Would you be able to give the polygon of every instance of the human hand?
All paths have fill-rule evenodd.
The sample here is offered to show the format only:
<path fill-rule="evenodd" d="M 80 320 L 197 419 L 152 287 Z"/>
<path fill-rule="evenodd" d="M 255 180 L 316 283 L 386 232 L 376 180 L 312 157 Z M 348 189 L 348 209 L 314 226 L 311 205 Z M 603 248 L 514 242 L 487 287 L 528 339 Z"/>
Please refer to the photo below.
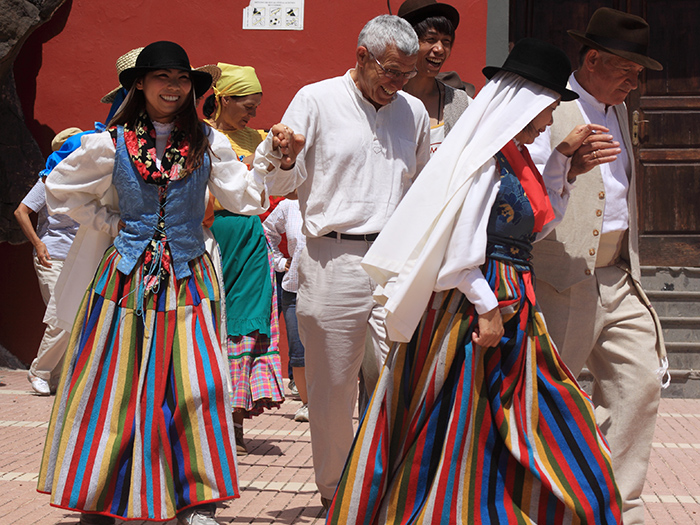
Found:
<path fill-rule="evenodd" d="M 284 271 L 289 271 L 291 265 L 292 259 L 291 257 L 286 259 Z"/>
<path fill-rule="evenodd" d="M 474 343 L 484 348 L 496 346 L 499 342 L 504 333 L 500 309 L 497 307 L 490 311 L 479 315 L 478 321 L 478 325 L 472 335 L 472 339 Z"/>
<path fill-rule="evenodd" d="M 40 242 L 36 247 L 36 253 L 38 258 L 41 265 L 47 268 L 51 268 L 52 264 L 50 261 L 51 257 L 44 243 Z"/>
<path fill-rule="evenodd" d="M 252 154 L 241 159 L 241 162 L 245 164 L 250 170 L 250 168 L 253 164 L 254 159 L 254 155 Z"/>
<path fill-rule="evenodd" d="M 124 221 L 120 219 L 118 223 L 118 230 L 120 231 L 126 227 L 124 226 L 126 226 Z"/>
<path fill-rule="evenodd" d="M 291 169 L 294 165 L 298 154 L 305 144 L 305 137 L 299 134 L 295 134 L 292 129 L 281 123 L 275 125 L 270 129 L 273 136 L 273 149 L 280 149 L 282 155 L 281 164 L 281 168 L 285 170 Z"/>
<path fill-rule="evenodd" d="M 613 136 L 608 133 L 608 128 L 595 124 L 579 125 L 557 146 L 557 150 L 561 153 L 572 158 L 570 170 L 566 177 L 570 181 L 579 175 L 587 172 L 598 165 L 614 161 L 621 151 L 619 142 L 613 140 Z"/>

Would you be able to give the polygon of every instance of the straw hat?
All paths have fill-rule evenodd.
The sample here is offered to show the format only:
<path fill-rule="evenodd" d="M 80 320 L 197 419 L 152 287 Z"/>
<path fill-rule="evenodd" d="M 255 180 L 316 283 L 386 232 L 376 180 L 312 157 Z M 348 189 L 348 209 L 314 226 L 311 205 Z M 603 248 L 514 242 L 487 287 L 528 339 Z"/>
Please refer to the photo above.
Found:
<path fill-rule="evenodd" d="M 117 75 L 119 76 L 124 70 L 135 66 L 136 60 L 141 51 L 145 48 L 139 47 L 134 49 L 133 49 L 118 58 L 116 62 Z M 123 88 L 121 84 L 117 87 L 101 98 L 101 103 L 112 103 L 114 100 L 119 90 Z"/>
<path fill-rule="evenodd" d="M 117 74 L 118 76 L 127 69 L 135 67 L 137 58 L 144 47 L 138 47 L 119 57 L 116 63 Z M 195 68 L 196 71 L 201 71 L 209 74 L 212 78 L 212 84 L 217 82 L 221 75 L 221 71 L 216 65 L 210 64 Z M 101 103 L 112 103 L 115 99 L 117 93 L 124 86 L 120 85 L 101 98 Z"/>
<path fill-rule="evenodd" d="M 130 89 L 136 79 L 151 71 L 163 69 L 171 69 L 189 72 L 194 92 L 196 98 L 202 97 L 211 86 L 213 81 L 213 76 L 208 70 L 192 69 L 186 51 L 179 45 L 173 42 L 165 41 L 158 41 L 148 45 L 139 53 L 134 66 L 126 69 L 119 74 L 119 80 L 126 90 Z M 210 70 L 215 66 L 206 66 Z"/>
<path fill-rule="evenodd" d="M 52 151 L 58 151 L 62 146 L 67 139 L 74 135 L 82 132 L 81 128 L 73 127 L 69 127 L 57 133 L 51 143 Z"/>

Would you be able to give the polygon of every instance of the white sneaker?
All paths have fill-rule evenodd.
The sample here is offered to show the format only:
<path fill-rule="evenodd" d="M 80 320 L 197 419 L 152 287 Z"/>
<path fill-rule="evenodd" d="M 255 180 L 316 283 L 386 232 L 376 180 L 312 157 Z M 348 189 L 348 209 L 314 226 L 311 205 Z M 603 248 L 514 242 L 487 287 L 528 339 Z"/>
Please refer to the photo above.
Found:
<path fill-rule="evenodd" d="M 31 384 L 34 391 L 39 395 L 44 396 L 48 396 L 52 393 L 48 382 L 47 381 L 29 373 L 28 379 Z"/>
<path fill-rule="evenodd" d="M 296 412 L 294 418 L 295 421 L 300 422 L 308 422 L 309 420 L 308 404 L 303 404 Z"/>
<path fill-rule="evenodd" d="M 178 525 L 220 525 L 214 518 L 216 508 L 214 504 L 203 504 L 188 509 L 182 512 L 177 515 Z"/>
<path fill-rule="evenodd" d="M 293 379 L 289 381 L 288 388 L 293 398 L 294 397 L 299 397 L 299 392 L 294 380 L 295 379 Z"/>

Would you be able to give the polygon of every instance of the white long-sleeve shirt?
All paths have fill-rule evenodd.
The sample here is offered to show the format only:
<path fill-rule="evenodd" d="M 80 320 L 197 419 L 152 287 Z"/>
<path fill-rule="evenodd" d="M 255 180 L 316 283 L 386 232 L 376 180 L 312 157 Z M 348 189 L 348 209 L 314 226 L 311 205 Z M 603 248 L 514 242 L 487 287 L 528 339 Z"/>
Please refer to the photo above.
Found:
<path fill-rule="evenodd" d="M 309 237 L 319 237 L 333 231 L 352 234 L 367 234 L 379 232 L 429 158 L 429 117 L 421 101 L 399 90 L 393 101 L 377 110 L 362 94 L 348 72 L 344 75 L 306 86 L 298 92 L 281 120 L 290 128 L 306 137 L 306 144 L 298 156 L 295 167 L 288 171 L 279 169 L 271 171 L 266 180 L 271 195 L 285 195 L 297 188 L 303 220 L 303 231 Z"/>
<path fill-rule="evenodd" d="M 112 176 L 116 150 L 110 133 L 104 132 L 83 136 L 80 147 L 55 167 L 46 180 L 47 204 L 50 212 L 67 214 L 80 224 L 113 236 L 117 235 L 120 215 L 118 208 L 103 205 L 100 200 L 112 187 Z M 266 199 L 261 199 L 264 192 L 264 174 L 258 171 L 248 171 L 247 167 L 237 159 L 227 138 L 215 130 L 211 130 L 209 137 L 212 153 L 212 165 L 208 188 L 225 208 L 244 214 L 259 214 L 270 205 Z M 266 162 L 280 164 L 270 154 Z"/>
<path fill-rule="evenodd" d="M 630 160 L 624 143 L 621 129 L 614 107 L 600 102 L 583 88 L 572 73 L 569 79 L 569 84 L 572 90 L 579 94 L 580 98 L 575 101 L 581 111 L 585 122 L 602 125 L 609 129 L 609 133 L 620 143 L 621 152 L 614 162 L 599 165 L 604 185 L 606 197 L 603 219 L 602 233 L 628 230 L 629 224 L 627 197 L 629 189 Z M 542 174 L 548 190 L 565 179 L 570 167 L 570 163 L 565 163 L 565 157 L 551 146 L 551 135 L 549 129 L 539 136 L 530 149 L 533 160 Z"/>
<path fill-rule="evenodd" d="M 285 272 L 287 259 L 278 248 L 283 234 L 287 235 L 287 245 L 291 260 L 290 266 L 283 278 L 281 285 L 285 291 L 296 293 L 298 289 L 298 265 L 301 253 L 306 243 L 306 238 L 301 230 L 302 220 L 298 200 L 286 199 L 279 203 L 263 223 L 263 227 L 270 241 L 273 257 L 273 263 L 277 272 Z"/>

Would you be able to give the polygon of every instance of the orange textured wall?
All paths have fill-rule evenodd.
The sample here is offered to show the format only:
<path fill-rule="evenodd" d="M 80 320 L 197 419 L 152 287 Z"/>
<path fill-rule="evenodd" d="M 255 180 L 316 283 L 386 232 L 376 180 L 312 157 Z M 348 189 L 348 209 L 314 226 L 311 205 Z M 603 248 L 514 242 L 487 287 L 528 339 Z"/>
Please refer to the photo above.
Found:
<path fill-rule="evenodd" d="M 157 40 L 174 40 L 186 49 L 194 66 L 221 61 L 255 67 L 264 89 L 263 103 L 251 125 L 258 128 L 267 128 L 279 121 L 286 107 L 298 89 L 309 83 L 341 74 L 353 66 L 357 35 L 365 23 L 375 16 L 389 13 L 386 0 L 337 0 L 330 2 L 306 0 L 304 31 L 254 31 L 242 29 L 242 12 L 248 1 L 198 2 L 179 0 L 123 0 L 119 2 L 99 2 L 84 0 L 68 0 L 47 24 L 37 29 L 26 42 L 15 64 L 14 73 L 27 124 L 45 155 L 50 152 L 50 142 L 56 132 L 73 125 L 88 130 L 95 120 L 104 121 L 109 108 L 98 100 L 117 85 L 115 63 L 119 56 L 129 50 Z M 43 331 L 40 312 L 43 308 L 27 248 L 6 247 L 1 251 L 6 273 L 1 280 L 12 286 L 0 286 L 4 308 L 0 310 L 0 343 L 25 362 L 31 361 Z M 487 0 L 447 0 L 461 11 L 461 20 L 454 49 L 445 69 L 457 71 L 464 80 L 482 88 L 484 79 L 481 73 L 486 54 Z M 401 2 L 392 0 L 394 14 Z"/>
<path fill-rule="evenodd" d="M 27 121 L 45 153 L 54 133 L 70 126 L 89 128 L 94 120 L 105 120 L 108 108 L 98 100 L 117 85 L 115 63 L 117 58 L 126 51 L 159 40 L 173 40 L 185 47 L 194 66 L 220 61 L 255 66 L 263 87 L 264 98 L 256 119 L 250 123 L 256 127 L 267 128 L 278 121 L 297 90 L 305 84 L 341 74 L 353 66 L 357 35 L 366 21 L 388 11 L 386 0 L 361 0 L 326 2 L 306 0 L 304 31 L 254 31 L 242 29 L 242 11 L 247 2 L 196 2 L 180 0 L 157 1 L 127 0 L 112 3 L 70 0 L 57 11 L 52 20 L 37 30 L 25 44 L 15 66 L 16 81 Z M 484 82 L 480 70 L 485 64 L 487 0 L 453 2 L 463 13 L 453 54 L 445 67 L 459 72 L 462 78 L 480 88 Z M 393 0 L 392 7 L 395 13 L 401 3 Z"/>

